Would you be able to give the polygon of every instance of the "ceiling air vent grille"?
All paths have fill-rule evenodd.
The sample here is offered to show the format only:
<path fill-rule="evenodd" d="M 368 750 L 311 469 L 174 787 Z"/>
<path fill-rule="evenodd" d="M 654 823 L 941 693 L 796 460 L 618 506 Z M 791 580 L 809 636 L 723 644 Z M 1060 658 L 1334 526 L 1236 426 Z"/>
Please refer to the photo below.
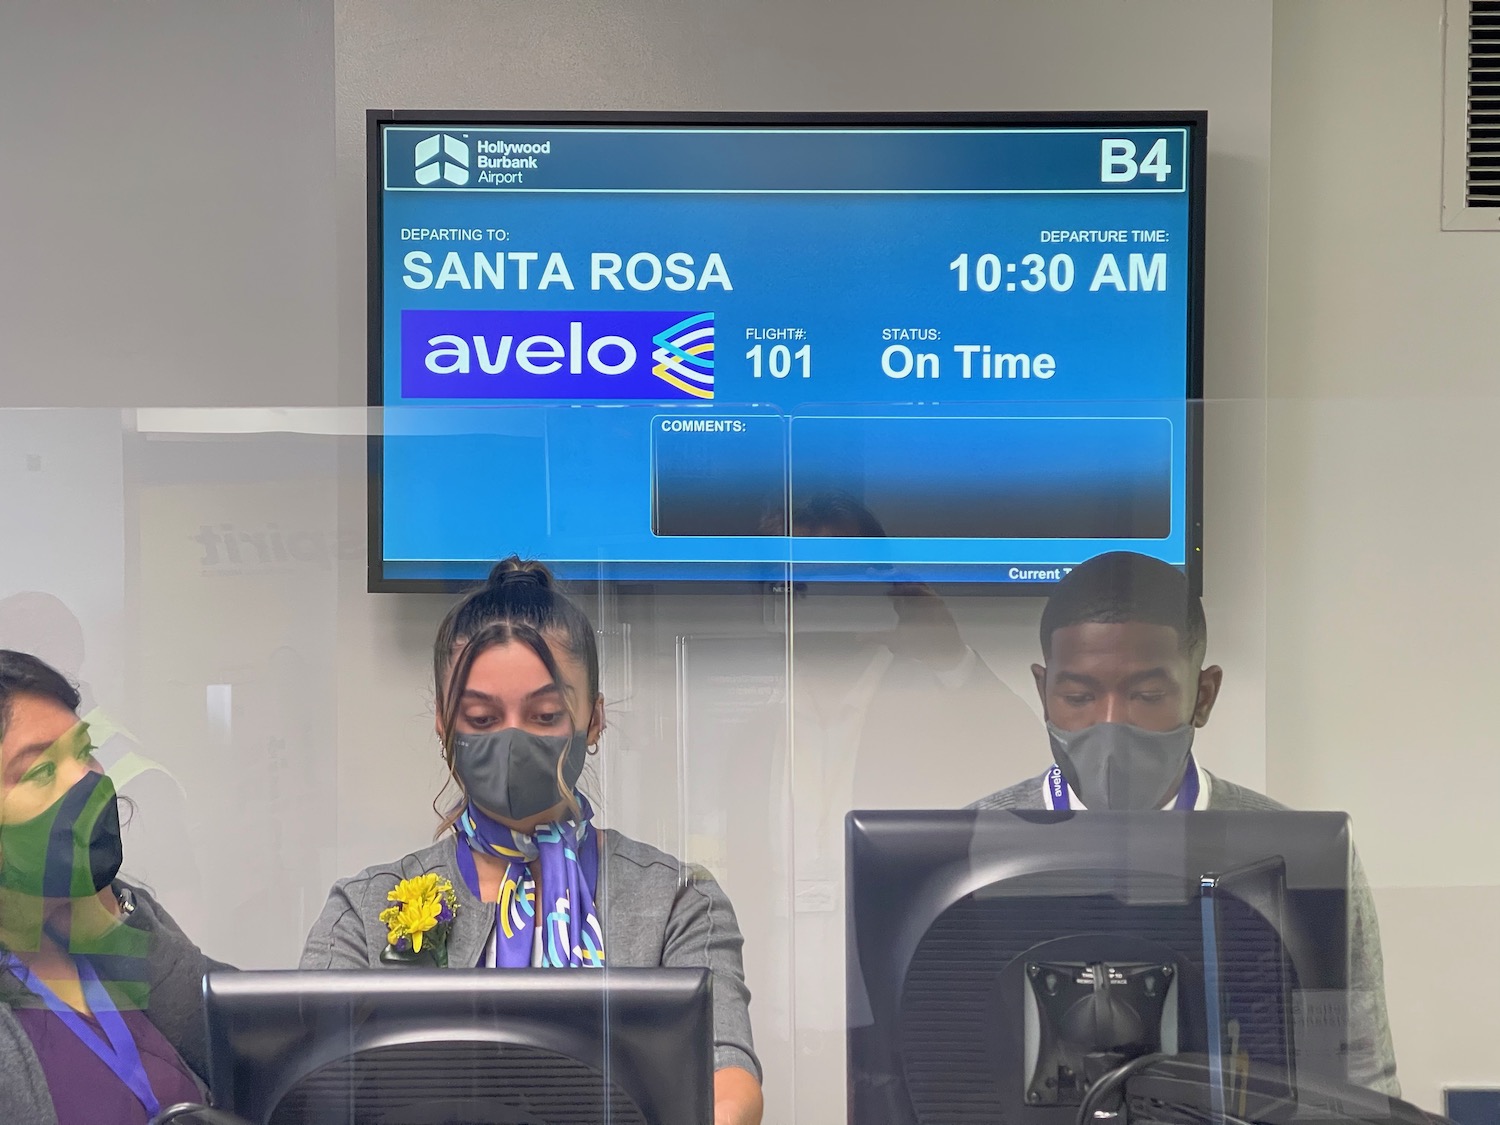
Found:
<path fill-rule="evenodd" d="M 1500 0 L 1470 0 L 1468 31 L 1467 135 L 1465 177 L 1466 201 L 1469 207 L 1500 208 Z"/>
<path fill-rule="evenodd" d="M 1445 0 L 1444 70 L 1445 74 L 1443 196 L 1442 226 L 1446 229 L 1500 229 L 1500 0 Z"/>

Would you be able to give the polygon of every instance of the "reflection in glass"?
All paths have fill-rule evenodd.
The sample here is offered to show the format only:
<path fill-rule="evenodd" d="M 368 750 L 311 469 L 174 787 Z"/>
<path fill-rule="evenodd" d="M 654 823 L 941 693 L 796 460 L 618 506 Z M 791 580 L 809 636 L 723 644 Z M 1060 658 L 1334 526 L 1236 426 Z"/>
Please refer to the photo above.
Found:
<path fill-rule="evenodd" d="M 79 720 L 80 694 L 58 671 L 34 655 L 0 648 L 0 967 L 0 1025 L 9 1024 L 6 1042 L 30 1044 L 30 1052 L 11 1047 L 0 1092 L 0 1114 L 7 1120 L 31 1120 L 37 1100 L 49 1101 L 57 1120 L 144 1122 L 165 1105 L 202 1098 L 206 1061 L 199 993 L 203 973 L 216 965 L 203 956 L 150 893 L 117 878 L 124 859 L 119 803 L 113 782 L 95 756 L 89 723 Z"/>

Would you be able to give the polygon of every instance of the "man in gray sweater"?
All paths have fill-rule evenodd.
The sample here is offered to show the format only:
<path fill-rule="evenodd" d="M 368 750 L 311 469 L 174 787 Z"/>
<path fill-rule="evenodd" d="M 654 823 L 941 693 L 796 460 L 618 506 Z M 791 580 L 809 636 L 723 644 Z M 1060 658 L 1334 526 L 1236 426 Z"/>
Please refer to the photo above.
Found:
<path fill-rule="evenodd" d="M 1192 593 L 1184 575 L 1164 562 L 1127 551 L 1097 556 L 1072 570 L 1058 583 L 1042 614 L 1040 637 L 1044 663 L 1032 667 L 1051 743 L 1053 766 L 1044 774 L 992 794 L 971 806 L 982 809 L 1180 809 L 1283 810 L 1287 807 L 1258 793 L 1211 775 L 1197 765 L 1191 752 L 1195 732 L 1206 725 L 1222 684 L 1222 668 L 1204 665 L 1207 637 L 1202 601 Z M 1350 887 L 1350 989 L 1347 1045 L 1349 1082 L 1396 1097 L 1400 1094 L 1387 1016 L 1378 925 L 1371 892 L 1356 855 Z"/>

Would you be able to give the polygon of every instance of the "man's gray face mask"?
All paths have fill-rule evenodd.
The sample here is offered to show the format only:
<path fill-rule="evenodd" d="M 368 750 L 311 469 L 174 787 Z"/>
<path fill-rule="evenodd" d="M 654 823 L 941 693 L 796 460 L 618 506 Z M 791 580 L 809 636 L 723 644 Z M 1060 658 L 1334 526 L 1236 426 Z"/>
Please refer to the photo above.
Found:
<path fill-rule="evenodd" d="M 453 742 L 453 769 L 470 801 L 492 816 L 514 821 L 523 821 L 551 809 L 565 799 L 558 783 L 558 761 L 562 760 L 561 777 L 570 790 L 578 783 L 587 750 L 587 732 L 550 736 L 538 735 L 514 727 L 492 732 L 455 735 Z"/>
<path fill-rule="evenodd" d="M 1160 810 L 1185 776 L 1195 728 L 1189 723 L 1165 732 L 1154 732 L 1126 724 L 1105 722 L 1075 731 L 1063 731 L 1049 722 L 1047 726 L 1055 762 L 1074 791 L 1089 809 Z"/>

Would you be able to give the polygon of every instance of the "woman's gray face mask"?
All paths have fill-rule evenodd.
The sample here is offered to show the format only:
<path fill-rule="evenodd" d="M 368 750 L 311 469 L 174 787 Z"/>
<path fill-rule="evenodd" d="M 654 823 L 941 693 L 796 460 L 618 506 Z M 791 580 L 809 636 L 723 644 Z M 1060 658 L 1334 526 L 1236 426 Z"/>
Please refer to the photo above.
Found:
<path fill-rule="evenodd" d="M 453 769 L 470 801 L 492 816 L 513 821 L 524 821 L 553 808 L 566 799 L 558 784 L 560 760 L 562 781 L 571 792 L 581 775 L 587 750 L 587 732 L 577 732 L 572 735 L 537 735 L 515 727 L 497 731 L 453 736 Z"/>

